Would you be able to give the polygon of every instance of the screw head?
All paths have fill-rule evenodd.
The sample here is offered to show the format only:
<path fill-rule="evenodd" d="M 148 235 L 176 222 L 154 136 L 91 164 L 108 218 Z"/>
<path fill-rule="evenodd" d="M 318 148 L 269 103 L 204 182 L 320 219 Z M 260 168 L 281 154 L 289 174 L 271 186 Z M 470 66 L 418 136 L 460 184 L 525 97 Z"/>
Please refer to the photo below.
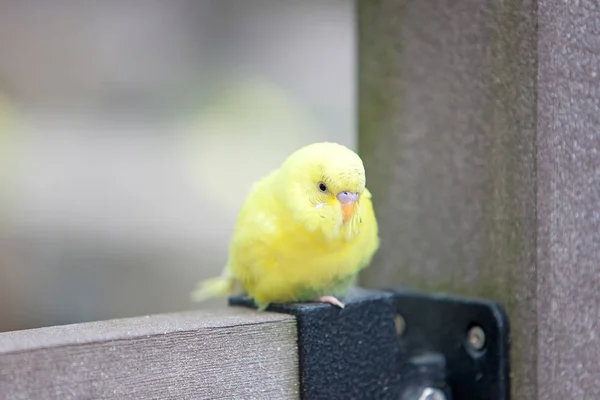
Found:
<path fill-rule="evenodd" d="M 468 332 L 467 339 L 469 346 L 474 350 L 479 351 L 484 348 L 486 342 L 486 338 L 485 333 L 481 327 L 477 326 L 473 326 Z"/>
<path fill-rule="evenodd" d="M 418 400 L 446 400 L 446 396 L 445 395 L 441 390 L 434 388 L 433 388 L 427 387 L 429 388 L 425 388 L 419 397 Z"/>
<path fill-rule="evenodd" d="M 397 335 L 399 336 L 403 335 L 404 332 L 406 328 L 406 322 L 403 317 L 399 314 L 396 314 L 395 319 L 395 326 Z"/>

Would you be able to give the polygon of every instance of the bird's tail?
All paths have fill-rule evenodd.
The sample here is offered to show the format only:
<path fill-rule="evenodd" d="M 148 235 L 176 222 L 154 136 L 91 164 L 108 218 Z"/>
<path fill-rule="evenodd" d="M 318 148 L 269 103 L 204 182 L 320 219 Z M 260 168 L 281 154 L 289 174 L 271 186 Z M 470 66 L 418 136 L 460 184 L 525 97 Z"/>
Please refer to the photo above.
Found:
<path fill-rule="evenodd" d="M 192 292 L 191 297 L 193 302 L 201 302 L 211 298 L 228 296 L 233 293 L 236 282 L 234 278 L 228 274 L 225 273 L 218 277 L 212 278 L 202 281 L 197 285 L 196 290 Z"/>

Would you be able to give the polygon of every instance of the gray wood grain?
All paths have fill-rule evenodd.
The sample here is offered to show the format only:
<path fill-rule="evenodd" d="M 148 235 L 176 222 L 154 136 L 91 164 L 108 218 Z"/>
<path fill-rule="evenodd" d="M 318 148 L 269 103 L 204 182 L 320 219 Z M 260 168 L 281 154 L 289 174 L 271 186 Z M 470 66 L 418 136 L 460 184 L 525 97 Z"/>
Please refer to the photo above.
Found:
<path fill-rule="evenodd" d="M 360 148 L 381 227 L 382 247 L 373 264 L 361 277 L 364 286 L 381 287 L 404 285 L 432 291 L 442 291 L 497 299 L 507 307 L 511 319 L 512 341 L 512 390 L 514 399 L 545 399 L 600 398 L 600 4 L 596 1 L 439 1 L 434 5 L 416 0 L 359 1 L 359 72 Z"/>
<path fill-rule="evenodd" d="M 239 309 L 228 309 L 217 312 L 195 312 L 151 316 L 0 333 L 0 400 L 28 399 L 293 399 L 299 397 L 295 318 L 290 316 Z"/>
<path fill-rule="evenodd" d="M 404 285 L 424 290 L 498 299 L 510 313 L 513 334 L 512 351 L 513 393 L 514 399 L 535 399 L 537 371 L 536 232 L 536 90 L 536 14 L 534 3 L 525 1 L 436 1 L 434 7 L 430 2 L 414 0 L 358 1 L 359 39 L 359 149 L 365 163 L 368 185 L 372 192 L 381 230 L 382 245 L 370 268 L 361 277 L 364 286 L 377 288 Z"/>
<path fill-rule="evenodd" d="M 574 2 L 551 1 L 539 1 L 538 153 L 537 171 L 538 205 L 538 305 L 539 359 L 539 399 L 600 399 L 600 3 L 596 0 L 582 0 Z"/>

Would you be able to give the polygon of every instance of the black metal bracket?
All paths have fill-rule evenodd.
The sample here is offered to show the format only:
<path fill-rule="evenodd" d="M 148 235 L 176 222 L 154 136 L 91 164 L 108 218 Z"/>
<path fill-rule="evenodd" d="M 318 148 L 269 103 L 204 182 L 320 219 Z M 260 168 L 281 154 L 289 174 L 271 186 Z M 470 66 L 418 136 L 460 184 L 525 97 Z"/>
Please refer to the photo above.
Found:
<path fill-rule="evenodd" d="M 486 400 L 509 400 L 509 349 L 508 318 L 501 306 L 491 301 L 453 297 L 400 290 L 386 292 L 355 289 L 345 299 L 346 306 L 343 310 L 327 304 L 313 303 L 289 304 L 271 304 L 267 310 L 295 315 L 298 323 L 298 344 L 300 368 L 301 392 L 303 400 L 323 399 Z M 228 302 L 234 306 L 255 307 L 251 299 L 233 296 Z"/>

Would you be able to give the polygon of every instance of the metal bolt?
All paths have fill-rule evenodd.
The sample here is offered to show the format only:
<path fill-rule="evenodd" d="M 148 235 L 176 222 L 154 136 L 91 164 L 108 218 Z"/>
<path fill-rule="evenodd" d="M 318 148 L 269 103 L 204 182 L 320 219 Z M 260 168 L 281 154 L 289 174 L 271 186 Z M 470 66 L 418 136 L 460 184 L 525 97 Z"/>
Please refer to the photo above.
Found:
<path fill-rule="evenodd" d="M 398 313 L 395 317 L 395 326 L 397 335 L 400 336 L 403 334 L 406 328 L 406 323 L 403 317 L 399 314 Z"/>
<path fill-rule="evenodd" d="M 432 388 L 428 387 L 427 389 L 426 387 L 418 398 L 418 400 L 446 400 L 446 396 L 445 395 L 441 390 L 434 388 Z"/>
<path fill-rule="evenodd" d="M 486 338 L 485 333 L 481 327 L 477 326 L 473 326 L 468 333 L 468 343 L 474 350 L 478 351 L 482 349 L 485 345 Z"/>

